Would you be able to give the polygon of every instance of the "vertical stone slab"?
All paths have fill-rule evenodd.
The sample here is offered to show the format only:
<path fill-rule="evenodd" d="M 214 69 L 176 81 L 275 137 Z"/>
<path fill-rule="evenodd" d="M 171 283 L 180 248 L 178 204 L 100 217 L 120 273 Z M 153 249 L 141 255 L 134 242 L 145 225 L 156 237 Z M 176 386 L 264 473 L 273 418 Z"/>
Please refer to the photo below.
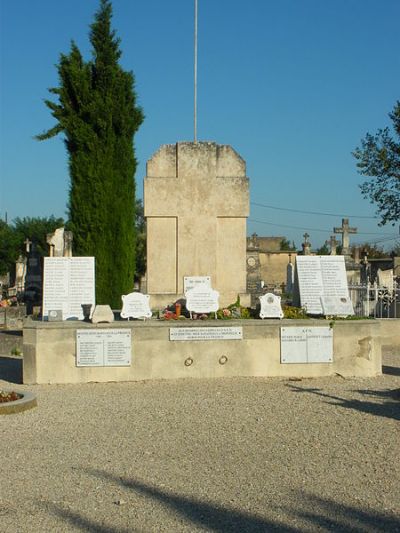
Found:
<path fill-rule="evenodd" d="M 175 294 L 177 290 L 177 280 L 176 276 L 177 260 L 177 219 L 174 217 L 153 217 L 148 219 L 147 224 L 147 259 L 148 263 L 147 270 L 148 276 L 147 285 L 149 295 L 153 292 L 164 294 Z"/>
<path fill-rule="evenodd" d="M 232 295 L 246 292 L 246 219 L 249 213 L 249 189 L 244 160 L 229 146 L 223 146 L 208 142 L 186 142 L 162 146 L 147 163 L 147 175 L 144 181 L 144 210 L 148 225 L 147 240 L 147 292 L 153 296 L 167 294 L 183 296 L 183 277 L 188 276 L 210 276 L 213 287 L 221 293 L 221 305 L 231 304 Z M 169 220 L 176 218 L 175 235 Z"/>

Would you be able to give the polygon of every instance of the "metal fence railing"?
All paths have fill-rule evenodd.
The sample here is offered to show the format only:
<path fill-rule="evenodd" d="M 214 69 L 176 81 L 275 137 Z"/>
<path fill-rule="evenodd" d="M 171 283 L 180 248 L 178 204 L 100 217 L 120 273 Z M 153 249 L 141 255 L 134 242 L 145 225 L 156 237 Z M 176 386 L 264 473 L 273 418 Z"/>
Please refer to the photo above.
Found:
<path fill-rule="evenodd" d="M 394 279 L 392 286 L 388 287 L 376 284 L 378 282 L 357 285 L 355 284 L 349 285 L 349 292 L 351 300 L 353 304 L 355 315 L 360 316 L 382 318 L 400 318 L 400 283 Z"/>

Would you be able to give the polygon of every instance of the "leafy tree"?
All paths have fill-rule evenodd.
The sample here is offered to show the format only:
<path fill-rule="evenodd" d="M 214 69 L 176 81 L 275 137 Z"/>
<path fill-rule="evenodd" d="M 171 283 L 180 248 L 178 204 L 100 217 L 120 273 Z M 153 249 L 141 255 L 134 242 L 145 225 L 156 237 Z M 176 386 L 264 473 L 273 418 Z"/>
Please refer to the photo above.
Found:
<path fill-rule="evenodd" d="M 57 121 L 55 126 L 36 138 L 42 141 L 63 132 L 69 157 L 70 185 L 69 206 L 69 226 L 74 236 L 74 248 L 76 255 L 96 256 L 96 297 L 98 302 L 120 307 L 122 294 L 132 291 L 135 268 L 135 186 L 134 177 L 137 164 L 134 153 L 133 138 L 143 120 L 142 109 L 136 105 L 133 74 L 122 69 L 118 62 L 120 58 L 119 40 L 111 28 L 112 7 L 110 0 L 100 0 L 100 6 L 90 30 L 90 40 L 92 47 L 92 59 L 86 62 L 73 41 L 69 55 L 61 54 L 58 66 L 59 86 L 49 91 L 58 97 L 58 102 L 44 101 Z"/>
<path fill-rule="evenodd" d="M 4 275 L 8 273 L 12 268 L 18 256 L 18 249 L 16 237 L 15 233 L 12 228 L 4 221 L 0 220 L 0 275 Z"/>
<path fill-rule="evenodd" d="M 360 174 L 371 177 L 360 186 L 363 195 L 377 206 L 377 211 L 381 217 L 381 225 L 388 223 L 394 224 L 400 220 L 400 100 L 389 115 L 393 123 L 395 137 L 393 137 L 388 127 L 381 129 L 374 135 L 368 133 L 361 143 L 361 148 L 357 147 L 353 154 L 358 161 L 357 165 Z"/>
<path fill-rule="evenodd" d="M 20 254 L 25 254 L 26 249 L 25 240 L 28 238 L 35 246 L 36 251 L 43 256 L 48 254 L 48 246 L 46 243 L 46 237 L 48 233 L 52 233 L 56 229 L 64 226 L 64 219 L 52 216 L 48 217 L 27 217 L 14 219 L 11 226 L 0 220 L 0 275 L 12 271 L 16 260 Z"/>
<path fill-rule="evenodd" d="M 357 245 L 360 251 L 360 257 L 362 258 L 366 255 L 370 258 L 382 258 L 387 257 L 391 254 L 386 253 L 382 247 L 376 244 L 372 244 L 367 242 L 362 244 Z M 354 253 L 355 246 L 352 246 L 351 249 L 352 253 Z"/>
<path fill-rule="evenodd" d="M 317 249 L 316 254 L 319 255 L 330 255 L 330 252 L 328 247 L 326 243 L 324 243 L 321 247 Z"/>
<path fill-rule="evenodd" d="M 295 251 L 296 249 L 296 247 L 294 242 L 293 240 L 291 245 L 290 242 L 290 241 L 284 237 L 280 242 L 280 251 Z"/>
<path fill-rule="evenodd" d="M 49 217 L 27 217 L 14 219 L 12 225 L 15 236 L 17 249 L 18 250 L 17 255 L 25 253 L 26 248 L 25 241 L 27 237 L 35 246 L 36 251 L 42 256 L 49 256 L 49 248 L 46 242 L 47 234 L 53 232 L 58 228 L 66 226 L 63 218 L 57 218 L 53 216 Z"/>

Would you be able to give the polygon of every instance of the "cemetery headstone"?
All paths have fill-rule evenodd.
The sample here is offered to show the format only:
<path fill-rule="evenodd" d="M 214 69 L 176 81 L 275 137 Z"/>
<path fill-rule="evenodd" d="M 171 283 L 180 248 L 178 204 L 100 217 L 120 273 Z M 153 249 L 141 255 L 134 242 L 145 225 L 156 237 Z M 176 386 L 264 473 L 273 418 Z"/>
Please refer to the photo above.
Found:
<path fill-rule="evenodd" d="M 344 256 L 298 256 L 296 259 L 296 272 L 295 278 L 296 288 L 295 292 L 297 297 L 300 301 L 300 305 L 305 308 L 308 314 L 323 314 L 321 297 L 335 297 L 344 298 L 350 300 L 349 295 L 345 265 Z"/>
<path fill-rule="evenodd" d="M 142 319 L 151 318 L 152 314 L 150 307 L 149 300 L 150 302 L 150 296 L 138 292 L 134 292 L 127 295 L 122 295 L 122 300 L 123 304 L 120 316 L 123 318 L 127 318 Z"/>
<path fill-rule="evenodd" d="M 48 318 L 48 314 L 49 310 L 53 310 L 62 309 L 64 320 L 72 319 L 83 320 L 84 317 L 82 308 L 82 304 L 90 304 L 95 305 L 95 264 L 94 257 L 46 257 L 44 260 L 44 280 L 43 303 L 43 318 Z"/>
<path fill-rule="evenodd" d="M 357 234 L 357 228 L 349 227 L 349 219 L 343 217 L 341 227 L 334 227 L 334 234 L 342 234 L 342 255 L 347 256 L 351 255 L 350 254 L 349 234 Z"/>
<path fill-rule="evenodd" d="M 281 305 L 281 297 L 271 293 L 267 293 L 260 297 L 260 301 L 261 307 L 259 316 L 263 319 L 266 318 L 283 318 L 284 314 Z"/>
<path fill-rule="evenodd" d="M 42 282 L 42 259 L 40 254 L 36 250 L 34 245 L 30 246 L 31 242 L 29 245 L 29 250 L 27 258 L 27 262 L 24 293 L 24 300 L 27 306 L 27 314 L 32 315 L 33 307 L 41 304 L 42 292 L 43 287 Z"/>

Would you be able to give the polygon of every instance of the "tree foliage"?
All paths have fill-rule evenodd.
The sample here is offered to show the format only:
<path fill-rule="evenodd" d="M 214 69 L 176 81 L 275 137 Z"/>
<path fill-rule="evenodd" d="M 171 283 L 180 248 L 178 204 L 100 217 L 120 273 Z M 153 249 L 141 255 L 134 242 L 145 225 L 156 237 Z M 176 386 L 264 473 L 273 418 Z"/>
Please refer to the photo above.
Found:
<path fill-rule="evenodd" d="M 294 242 L 293 240 L 291 244 L 290 241 L 284 237 L 280 242 L 280 251 L 295 251 L 296 249 L 296 247 Z"/>
<path fill-rule="evenodd" d="M 135 225 L 136 233 L 136 274 L 138 278 L 144 276 L 146 272 L 146 221 L 144 215 L 144 210 L 143 203 L 141 199 L 136 199 L 136 221 Z"/>
<path fill-rule="evenodd" d="M 381 218 L 381 225 L 388 223 L 394 224 L 400 220 L 400 100 L 389 115 L 393 123 L 394 137 L 388 127 L 381 129 L 374 135 L 368 133 L 361 143 L 361 147 L 357 147 L 353 154 L 357 161 L 359 173 L 370 178 L 360 186 L 363 196 L 377 206 L 377 211 Z"/>
<path fill-rule="evenodd" d="M 29 239 L 35 246 L 36 251 L 42 256 L 48 255 L 48 246 L 46 242 L 46 237 L 48 233 L 52 233 L 56 229 L 64 226 L 64 219 L 52 216 L 48 217 L 29 217 L 17 218 L 9 225 L 0 220 L 0 275 L 1 275 L 13 270 L 15 262 L 20 254 L 24 255 L 26 250 L 25 240 Z"/>
<path fill-rule="evenodd" d="M 70 189 L 68 209 L 69 213 L 69 226 L 74 236 L 74 255 L 96 256 L 96 298 L 98 303 L 109 304 L 114 307 L 121 307 L 121 295 L 132 290 L 135 271 L 135 186 L 134 177 L 137 164 L 134 153 L 133 138 L 143 120 L 142 110 L 136 103 L 133 74 L 123 70 L 119 64 L 121 53 L 115 31 L 111 29 L 112 8 L 110 0 L 102 0 L 90 30 L 90 40 L 92 47 L 92 58 L 89 62 L 84 60 L 76 44 L 72 42 L 69 55 L 61 54 L 58 66 L 59 86 L 50 90 L 58 99 L 57 103 L 46 99 L 46 104 L 57 122 L 55 126 L 36 138 L 43 140 L 63 133 L 69 157 Z"/>

